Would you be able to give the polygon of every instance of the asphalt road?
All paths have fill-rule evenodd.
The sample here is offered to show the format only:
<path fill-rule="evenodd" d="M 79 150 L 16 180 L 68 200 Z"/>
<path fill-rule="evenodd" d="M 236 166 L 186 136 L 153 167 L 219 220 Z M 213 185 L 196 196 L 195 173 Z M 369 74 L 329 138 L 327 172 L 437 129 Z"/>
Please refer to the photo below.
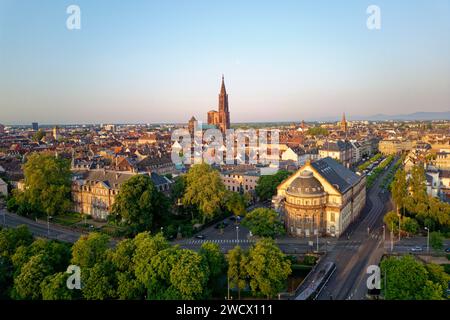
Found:
<path fill-rule="evenodd" d="M 331 261 L 336 264 L 336 271 L 323 288 L 317 299 L 322 300 L 336 299 L 341 300 L 359 300 L 364 299 L 367 291 L 366 283 L 368 276 L 366 273 L 368 266 L 373 264 L 377 265 L 384 252 L 382 220 L 385 213 L 393 207 L 388 195 L 381 192 L 380 184 L 388 170 L 386 170 L 377 180 L 367 194 L 368 203 L 367 208 L 361 215 L 359 221 L 355 221 L 349 229 L 350 237 L 348 240 L 345 235 L 338 240 L 334 249 L 325 256 L 320 263 Z M 393 160 L 391 167 L 395 162 Z"/>
<path fill-rule="evenodd" d="M 15 214 L 9 213 L 4 209 L 0 209 L 0 225 L 4 227 L 5 223 L 7 227 L 16 227 L 20 225 L 26 225 L 34 236 L 48 238 L 73 243 L 77 241 L 82 234 L 78 232 L 55 225 L 50 223 L 49 227 L 46 223 L 41 222 L 37 222 L 24 217 L 19 216 Z"/>

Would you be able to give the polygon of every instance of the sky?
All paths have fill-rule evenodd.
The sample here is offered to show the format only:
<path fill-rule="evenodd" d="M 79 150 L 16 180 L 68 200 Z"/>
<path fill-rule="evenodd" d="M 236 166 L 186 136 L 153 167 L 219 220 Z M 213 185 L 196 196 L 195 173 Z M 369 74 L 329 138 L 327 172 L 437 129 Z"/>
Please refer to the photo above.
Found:
<path fill-rule="evenodd" d="M 139 123 L 186 122 L 192 116 L 205 122 L 207 111 L 217 108 L 221 77 L 224 73 L 232 122 L 246 122 L 319 120 L 326 117 L 340 118 L 344 111 L 348 118 L 384 113 L 397 114 L 425 111 L 450 111 L 450 0 L 340 0 L 281 1 L 249 0 L 69 0 L 0 0 L 0 124 L 29 124 L 34 121 L 49 124 L 92 123 Z M 67 7 L 74 4 L 81 8 L 81 30 L 70 30 L 66 27 Z M 366 11 L 369 5 L 377 5 L 381 11 L 381 30 L 369 30 L 365 24 L 369 16 Z"/>

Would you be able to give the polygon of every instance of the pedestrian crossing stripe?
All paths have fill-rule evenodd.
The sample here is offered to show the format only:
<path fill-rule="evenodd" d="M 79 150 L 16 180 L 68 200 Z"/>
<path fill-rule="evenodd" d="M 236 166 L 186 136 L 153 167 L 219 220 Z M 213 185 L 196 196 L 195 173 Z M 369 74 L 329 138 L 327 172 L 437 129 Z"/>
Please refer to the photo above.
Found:
<path fill-rule="evenodd" d="M 214 239 L 212 240 L 192 240 L 187 243 L 190 244 L 201 244 L 209 242 L 214 243 L 252 243 L 255 241 L 246 239 L 239 240 L 235 239 Z"/>

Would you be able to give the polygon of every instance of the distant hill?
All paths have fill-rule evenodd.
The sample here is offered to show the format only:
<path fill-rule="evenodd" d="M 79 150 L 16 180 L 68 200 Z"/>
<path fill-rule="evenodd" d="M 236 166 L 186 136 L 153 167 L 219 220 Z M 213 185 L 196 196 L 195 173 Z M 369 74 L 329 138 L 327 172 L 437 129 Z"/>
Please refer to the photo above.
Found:
<path fill-rule="evenodd" d="M 368 117 L 364 120 L 374 121 L 393 120 L 411 120 L 409 121 L 417 120 L 421 121 L 434 120 L 450 120 L 450 111 L 446 112 L 417 112 L 409 114 L 389 115 L 382 114 L 378 114 Z"/>

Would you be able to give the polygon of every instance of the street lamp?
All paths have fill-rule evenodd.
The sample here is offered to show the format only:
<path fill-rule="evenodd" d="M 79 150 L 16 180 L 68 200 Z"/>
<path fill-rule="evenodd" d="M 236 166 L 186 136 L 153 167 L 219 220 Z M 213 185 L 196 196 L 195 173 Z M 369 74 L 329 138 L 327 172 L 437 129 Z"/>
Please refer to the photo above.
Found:
<path fill-rule="evenodd" d="M 239 241 L 239 226 L 236 226 L 237 241 L 238 244 Z"/>
<path fill-rule="evenodd" d="M 425 227 L 425 230 L 427 230 L 427 254 L 429 254 L 429 237 L 430 231 L 428 227 Z"/>
<path fill-rule="evenodd" d="M 50 235 L 50 219 L 52 218 L 51 216 L 47 216 L 47 236 L 49 239 Z"/>

